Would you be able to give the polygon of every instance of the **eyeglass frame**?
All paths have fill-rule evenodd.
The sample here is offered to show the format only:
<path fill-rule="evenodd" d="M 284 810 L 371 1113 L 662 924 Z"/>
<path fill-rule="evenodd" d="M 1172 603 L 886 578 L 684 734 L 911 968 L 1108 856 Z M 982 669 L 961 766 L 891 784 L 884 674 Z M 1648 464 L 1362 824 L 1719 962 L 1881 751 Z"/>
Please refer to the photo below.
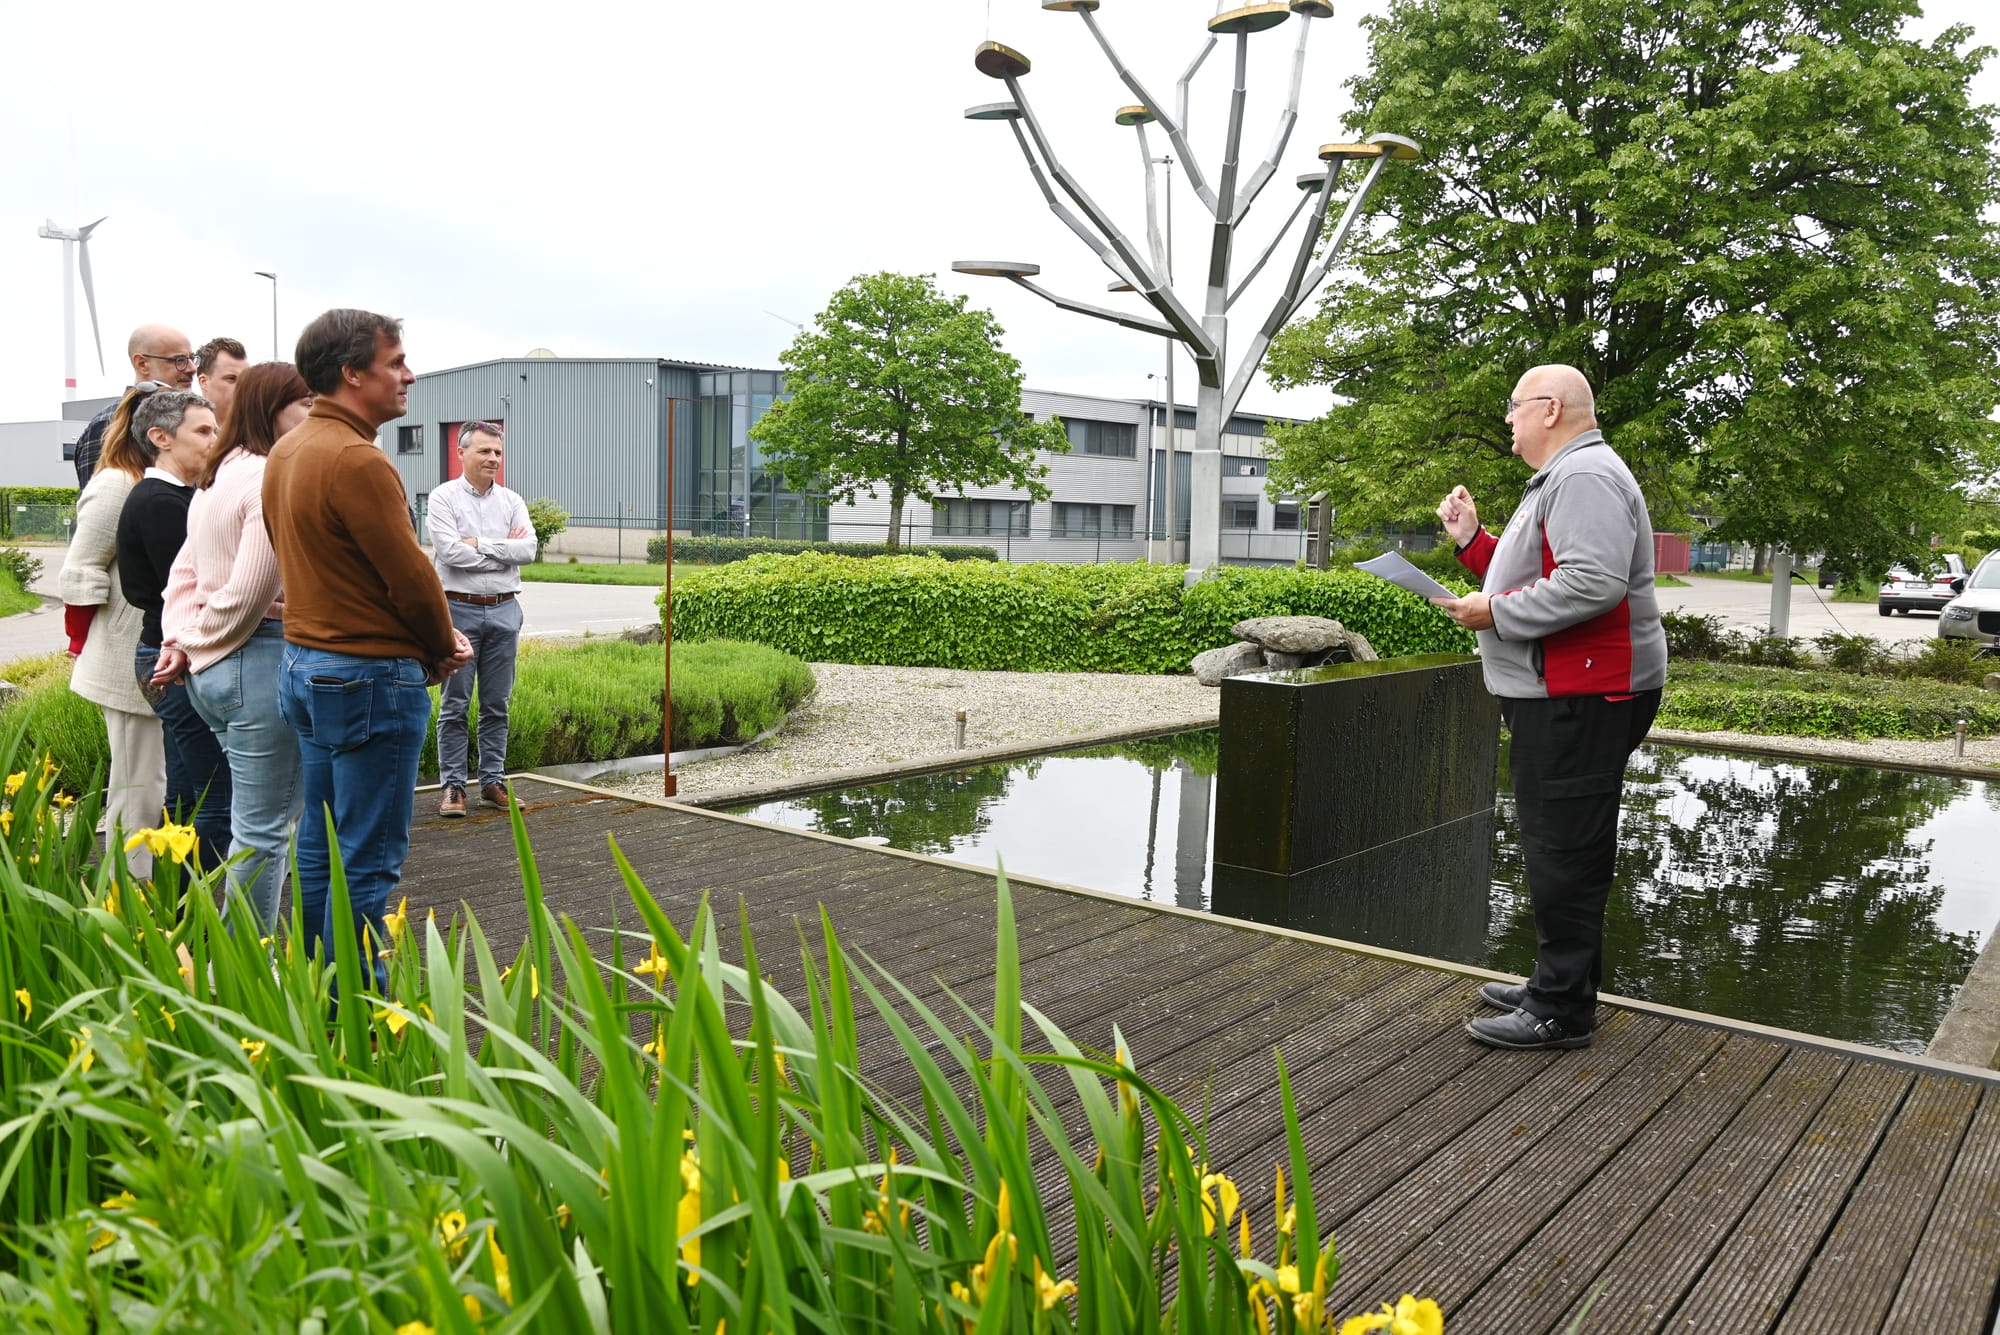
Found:
<path fill-rule="evenodd" d="M 1517 400 L 1510 396 L 1507 400 L 1507 406 L 1503 418 L 1510 417 L 1520 408 L 1530 403 L 1540 401 L 1560 402 L 1559 396 L 1544 395 L 1529 397 Z"/>
<path fill-rule="evenodd" d="M 148 359 L 169 361 L 176 369 L 185 371 L 198 369 L 199 359 L 198 354 L 158 354 L 142 353 L 138 356 Z"/>

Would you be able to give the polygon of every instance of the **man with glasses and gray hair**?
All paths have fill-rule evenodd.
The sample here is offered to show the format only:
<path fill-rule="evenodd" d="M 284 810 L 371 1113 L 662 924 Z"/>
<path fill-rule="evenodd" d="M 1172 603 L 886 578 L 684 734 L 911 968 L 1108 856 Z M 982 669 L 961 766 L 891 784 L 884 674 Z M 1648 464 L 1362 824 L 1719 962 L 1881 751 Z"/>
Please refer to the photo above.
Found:
<path fill-rule="evenodd" d="M 197 358 L 186 335 L 165 325 L 148 324 L 135 328 L 128 340 L 128 354 L 134 373 L 134 383 L 156 382 L 170 389 L 187 390 L 193 385 L 197 367 Z M 76 442 L 73 459 L 80 489 L 88 484 L 102 449 L 104 435 L 117 406 L 115 402 L 91 418 Z"/>
<path fill-rule="evenodd" d="M 1647 503 L 1633 475 L 1599 431 L 1591 387 L 1575 367 L 1548 364 L 1524 373 L 1506 404 L 1515 453 L 1534 471 L 1519 505 L 1497 539 L 1480 526 L 1474 500 L 1461 485 L 1444 498 L 1436 513 L 1468 570 L 1482 578 L 1482 590 L 1460 598 L 1432 599 L 1460 624 L 1477 632 L 1483 675 L 1511 734 L 1510 767 L 1537 937 L 1536 969 L 1524 984 L 1485 983 L 1479 999 L 1507 1014 L 1469 1020 L 1468 1034 L 1483 1045 L 1514 1049 L 1579 1048 L 1592 1042 L 1602 967 L 1605 911 L 1614 876 L 1623 775 L 1631 754 L 1645 737 L 1660 704 L 1667 654 L 1655 586 L 1652 530 Z"/>
<path fill-rule="evenodd" d="M 534 560 L 537 546 L 524 499 L 498 482 L 504 457 L 504 427 L 497 422 L 475 421 L 462 423 L 457 437 L 460 475 L 430 492 L 427 515 L 435 562 L 454 625 L 474 649 L 473 666 L 444 680 L 437 729 L 442 818 L 465 817 L 468 773 L 468 718 L 475 677 L 479 695 L 477 776 L 484 805 L 503 810 L 509 807 L 505 762 L 509 727 L 509 705 L 523 615 L 518 596 L 522 585 L 518 567 Z"/>

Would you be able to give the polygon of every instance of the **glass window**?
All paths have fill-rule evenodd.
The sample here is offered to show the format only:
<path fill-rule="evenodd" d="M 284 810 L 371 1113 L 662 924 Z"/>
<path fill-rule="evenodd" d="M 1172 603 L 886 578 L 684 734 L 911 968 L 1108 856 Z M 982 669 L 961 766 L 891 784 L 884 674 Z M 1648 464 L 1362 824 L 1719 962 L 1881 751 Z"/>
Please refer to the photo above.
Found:
<path fill-rule="evenodd" d="M 1090 455 L 1129 458 L 1136 458 L 1137 424 L 1075 419 L 1067 419 L 1065 425 L 1074 452 Z"/>
<path fill-rule="evenodd" d="M 1129 505 L 1106 505 L 1056 502 L 1052 508 L 1051 536 L 1094 539 L 1106 536 L 1121 538 L 1132 538 L 1136 507 Z"/>
<path fill-rule="evenodd" d="M 1227 529 L 1244 530 L 1253 530 L 1257 528 L 1259 506 L 1255 500 L 1225 499 L 1223 503 L 1222 526 Z"/>
<path fill-rule="evenodd" d="M 1274 530 L 1282 532 L 1296 532 L 1300 526 L 1300 510 L 1298 504 L 1291 502 L 1280 502 L 1274 507 L 1273 526 Z"/>
<path fill-rule="evenodd" d="M 421 424 L 399 427 L 397 433 L 397 447 L 399 455 L 422 454 L 424 449 L 424 437 L 423 428 Z"/>

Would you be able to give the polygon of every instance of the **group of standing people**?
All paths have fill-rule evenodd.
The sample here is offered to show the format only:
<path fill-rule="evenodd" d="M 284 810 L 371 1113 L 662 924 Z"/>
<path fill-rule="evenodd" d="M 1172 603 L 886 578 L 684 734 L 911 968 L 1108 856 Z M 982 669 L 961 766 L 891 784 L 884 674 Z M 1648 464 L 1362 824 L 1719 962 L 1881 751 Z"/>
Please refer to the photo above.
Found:
<path fill-rule="evenodd" d="M 104 709 L 111 757 L 105 812 L 108 841 L 172 815 L 191 820 L 210 866 L 228 851 L 228 882 L 268 932 L 277 920 L 295 831 L 303 950 L 331 944 L 329 816 L 338 842 L 358 941 L 369 927 L 377 936 L 407 853 L 417 770 L 430 719 L 429 687 L 446 682 L 439 732 L 445 815 L 464 815 L 468 701 L 478 676 L 481 799 L 503 810 L 507 707 L 520 624 L 518 567 L 535 556 L 524 503 L 498 482 L 505 441 L 499 423 L 471 423 L 459 433 L 463 476 L 432 495 L 434 559 L 420 547 L 400 473 L 375 442 L 379 427 L 403 415 L 411 382 L 399 321 L 367 311 L 329 310 L 302 332 L 294 363 L 248 364 L 239 343 L 217 339 L 194 355 L 182 335 L 158 325 L 135 331 L 129 349 L 140 382 L 88 427 L 78 445 L 79 498 L 74 536 L 60 579 L 76 691 Z M 151 871 L 143 844 L 126 854 L 136 876 Z"/>

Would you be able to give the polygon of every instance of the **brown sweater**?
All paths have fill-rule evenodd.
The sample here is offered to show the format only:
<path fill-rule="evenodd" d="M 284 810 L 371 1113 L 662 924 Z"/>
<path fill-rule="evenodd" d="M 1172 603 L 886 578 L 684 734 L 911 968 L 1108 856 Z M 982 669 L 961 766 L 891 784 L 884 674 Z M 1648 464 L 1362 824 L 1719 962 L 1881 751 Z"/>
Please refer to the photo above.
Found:
<path fill-rule="evenodd" d="M 280 570 L 285 596 L 285 638 L 300 646 L 361 657 L 410 657 L 429 665 L 450 655 L 454 646 L 452 622 L 434 566 L 414 537 L 401 475 L 374 442 L 372 429 L 339 404 L 320 398 L 303 424 L 283 437 L 271 450 L 263 481 L 263 515 Z"/>

